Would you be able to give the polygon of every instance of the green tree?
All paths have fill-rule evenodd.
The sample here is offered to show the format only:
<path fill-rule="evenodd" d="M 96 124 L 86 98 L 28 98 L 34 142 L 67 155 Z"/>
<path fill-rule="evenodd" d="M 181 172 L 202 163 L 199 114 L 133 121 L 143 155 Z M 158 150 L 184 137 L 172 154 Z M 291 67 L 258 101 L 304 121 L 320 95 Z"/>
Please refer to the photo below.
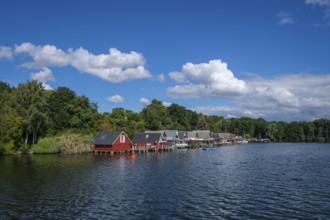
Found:
<path fill-rule="evenodd" d="M 301 123 L 297 122 L 294 121 L 294 122 L 289 123 L 286 128 L 285 131 L 286 140 L 290 142 L 301 142 L 305 140 L 304 131 L 303 126 L 301 126 Z"/>
<path fill-rule="evenodd" d="M 6 92 L 8 93 L 12 92 L 13 88 L 11 87 L 10 86 L 8 83 L 0 81 L 0 97 L 1 95 L 2 94 Z"/>
<path fill-rule="evenodd" d="M 146 129 L 155 130 L 159 130 L 164 129 L 166 122 L 167 116 L 168 118 L 168 113 L 166 107 L 163 106 L 162 102 L 154 99 L 155 100 L 152 100 L 151 104 L 147 106 L 142 110 L 142 114 L 145 122 Z"/>
<path fill-rule="evenodd" d="M 98 118 L 97 105 L 93 103 L 92 104 L 86 96 L 80 96 L 73 98 L 68 104 L 67 109 L 70 116 L 69 124 L 71 128 L 82 129 L 89 129 L 94 130 Z"/>
<path fill-rule="evenodd" d="M 314 135 L 315 128 L 314 124 L 310 122 L 303 122 L 302 124 L 304 132 L 305 140 L 307 142 L 311 142 L 315 140 L 315 133 Z"/>
<path fill-rule="evenodd" d="M 198 116 L 198 120 L 197 124 L 195 128 L 197 130 L 207 130 L 209 129 L 208 124 L 206 120 L 206 116 L 200 113 Z"/>
<path fill-rule="evenodd" d="M 258 118 L 255 122 L 255 127 L 254 136 L 259 138 L 259 137 L 263 138 L 266 137 L 267 128 L 268 126 L 268 122 L 265 120 L 261 118 Z"/>
<path fill-rule="evenodd" d="M 270 140 L 274 141 L 278 141 L 277 138 L 278 129 L 277 124 L 273 122 L 274 123 L 269 123 L 267 128 L 266 135 L 269 139 L 270 137 Z"/>
<path fill-rule="evenodd" d="M 285 122 L 281 121 L 282 122 L 276 122 L 277 128 L 277 132 L 275 136 L 276 140 L 276 141 L 281 142 L 285 140 L 285 130 L 288 124 L 289 123 Z"/>
<path fill-rule="evenodd" d="M 223 124 L 224 122 L 224 118 L 222 117 L 217 116 L 213 115 L 211 116 L 209 116 L 206 118 L 207 122 L 208 125 L 210 130 L 214 132 L 219 133 L 222 131 Z"/>
<path fill-rule="evenodd" d="M 28 144 L 34 144 L 36 143 L 42 127 L 46 124 L 47 120 L 47 105 L 45 95 L 45 91 L 41 83 L 37 83 L 36 81 L 30 81 L 24 84 L 20 84 L 15 91 L 15 101 L 17 113 L 21 117 L 23 129 L 25 147 Z"/>
<path fill-rule="evenodd" d="M 173 127 L 174 127 L 178 130 L 191 130 L 191 126 L 189 120 L 189 112 L 185 107 L 177 105 L 178 104 L 172 104 L 167 108 L 170 119 L 173 123 Z"/>
<path fill-rule="evenodd" d="M 69 105 L 72 100 L 77 97 L 74 91 L 73 91 L 66 87 L 60 87 L 53 91 L 52 91 L 48 98 L 49 113 L 50 119 L 50 126 L 52 130 L 52 133 L 57 133 L 62 131 L 71 127 L 70 125 L 70 121 L 72 117 L 69 112 Z"/>

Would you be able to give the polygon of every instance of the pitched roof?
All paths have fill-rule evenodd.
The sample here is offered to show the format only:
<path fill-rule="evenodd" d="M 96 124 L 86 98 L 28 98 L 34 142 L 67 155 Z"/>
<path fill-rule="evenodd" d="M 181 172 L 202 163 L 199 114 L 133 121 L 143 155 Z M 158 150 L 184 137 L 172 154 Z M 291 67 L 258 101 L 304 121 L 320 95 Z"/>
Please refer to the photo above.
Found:
<path fill-rule="evenodd" d="M 118 131 L 112 132 L 104 131 L 100 131 L 102 132 L 98 132 L 94 138 L 93 143 L 95 145 L 110 145 L 114 143 L 118 137 L 122 132 Z"/>
<path fill-rule="evenodd" d="M 188 136 L 188 132 L 184 131 L 178 131 L 178 138 L 182 140 L 183 139 L 187 138 Z"/>
<path fill-rule="evenodd" d="M 197 133 L 199 138 L 202 139 L 206 139 L 210 138 L 210 130 L 196 130 Z"/>
<path fill-rule="evenodd" d="M 178 134 L 177 130 L 164 130 L 164 132 L 165 132 L 167 137 L 173 137 L 171 138 L 176 139 Z"/>
<path fill-rule="evenodd" d="M 162 133 L 138 133 L 134 134 L 132 141 L 134 143 L 150 143 L 159 142 L 161 138 Z"/>
<path fill-rule="evenodd" d="M 168 140 L 173 140 L 177 138 L 178 131 L 176 130 L 160 130 L 156 131 L 144 131 L 147 133 L 160 133 L 164 134 L 165 138 L 166 136 Z"/>
<path fill-rule="evenodd" d="M 208 130 L 193 130 L 195 131 L 188 132 L 188 138 L 192 139 L 196 138 L 200 139 L 204 139 L 205 140 L 210 138 L 210 131 Z"/>
<path fill-rule="evenodd" d="M 218 133 L 219 138 L 226 139 L 230 139 L 235 137 L 236 135 L 235 134 L 227 133 Z"/>

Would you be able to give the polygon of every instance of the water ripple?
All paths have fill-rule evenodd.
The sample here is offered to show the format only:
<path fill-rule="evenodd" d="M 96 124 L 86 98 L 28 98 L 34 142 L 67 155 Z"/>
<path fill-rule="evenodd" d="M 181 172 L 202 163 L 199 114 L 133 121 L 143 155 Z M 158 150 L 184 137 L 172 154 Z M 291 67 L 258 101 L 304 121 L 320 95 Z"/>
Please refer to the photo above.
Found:
<path fill-rule="evenodd" d="M 325 144 L 280 144 L 252 145 L 224 147 L 211 151 L 193 150 L 140 155 L 133 161 L 129 155 L 88 155 L 64 157 L 62 156 L 0 157 L 0 219 L 174 219 L 327 219 L 330 215 L 330 146 Z"/>

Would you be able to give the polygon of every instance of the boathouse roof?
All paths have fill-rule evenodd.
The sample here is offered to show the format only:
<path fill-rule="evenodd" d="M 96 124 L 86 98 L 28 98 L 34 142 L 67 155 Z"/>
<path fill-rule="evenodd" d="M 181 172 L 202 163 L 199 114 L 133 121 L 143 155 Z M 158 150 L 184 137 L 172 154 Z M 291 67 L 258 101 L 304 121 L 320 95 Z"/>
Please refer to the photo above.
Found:
<path fill-rule="evenodd" d="M 195 130 L 188 132 L 188 138 L 190 139 L 194 139 L 198 138 L 196 139 L 206 140 L 210 138 L 210 130 Z"/>
<path fill-rule="evenodd" d="M 161 141 L 161 139 L 162 133 L 155 133 L 151 132 L 153 133 L 138 133 L 134 134 L 132 141 L 134 143 L 152 143 Z"/>
<path fill-rule="evenodd" d="M 95 145 L 109 145 L 114 143 L 118 137 L 122 132 L 120 131 L 111 132 L 107 131 L 100 131 L 102 132 L 98 132 L 94 138 L 93 143 Z"/>

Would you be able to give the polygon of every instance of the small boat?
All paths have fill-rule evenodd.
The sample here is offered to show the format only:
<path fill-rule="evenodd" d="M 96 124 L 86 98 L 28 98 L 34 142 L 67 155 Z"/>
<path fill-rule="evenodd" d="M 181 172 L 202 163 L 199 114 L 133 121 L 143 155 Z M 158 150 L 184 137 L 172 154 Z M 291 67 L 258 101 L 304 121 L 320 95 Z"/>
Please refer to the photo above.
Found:
<path fill-rule="evenodd" d="M 201 149 L 205 151 L 210 150 L 215 150 L 215 147 L 204 147 Z"/>

